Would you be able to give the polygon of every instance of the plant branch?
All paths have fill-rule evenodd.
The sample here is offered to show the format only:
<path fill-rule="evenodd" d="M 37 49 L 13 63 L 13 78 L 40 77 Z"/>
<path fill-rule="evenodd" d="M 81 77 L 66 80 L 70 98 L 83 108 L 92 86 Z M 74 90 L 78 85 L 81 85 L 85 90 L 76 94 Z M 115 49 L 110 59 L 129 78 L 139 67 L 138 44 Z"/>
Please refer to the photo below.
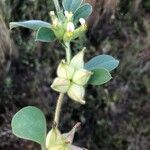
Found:
<path fill-rule="evenodd" d="M 71 54 L 70 43 L 65 43 L 66 48 L 65 46 L 66 53 L 66 57 L 67 63 L 70 63 L 71 59 Z"/>
<path fill-rule="evenodd" d="M 62 93 L 61 92 L 58 98 L 56 107 L 55 114 L 54 122 L 56 125 L 57 127 L 59 123 L 59 121 L 60 115 L 62 103 L 63 103 L 64 94 Z"/>
<path fill-rule="evenodd" d="M 63 101 L 64 95 L 65 94 L 61 93 L 60 94 L 58 98 L 55 112 L 54 122 L 56 125 L 57 126 L 58 126 L 60 117 L 61 109 Z M 70 43 L 65 43 L 66 48 L 65 46 L 66 54 L 67 63 L 70 63 L 71 59 L 71 54 Z"/>
<path fill-rule="evenodd" d="M 60 11 L 60 5 L 58 1 L 59 0 L 53 0 L 55 7 L 55 8 L 57 12 L 57 15 Z"/>

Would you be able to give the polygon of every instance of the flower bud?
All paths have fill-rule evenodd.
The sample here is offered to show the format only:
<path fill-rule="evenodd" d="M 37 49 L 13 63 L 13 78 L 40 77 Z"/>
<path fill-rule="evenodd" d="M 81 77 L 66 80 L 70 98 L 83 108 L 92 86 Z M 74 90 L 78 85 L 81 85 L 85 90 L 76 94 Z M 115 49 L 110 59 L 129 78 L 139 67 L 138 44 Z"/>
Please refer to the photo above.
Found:
<path fill-rule="evenodd" d="M 75 29 L 75 27 L 73 23 L 72 22 L 68 22 L 67 25 L 67 32 L 71 32 L 72 33 Z"/>
<path fill-rule="evenodd" d="M 50 13 L 49 13 L 52 21 L 52 25 L 55 27 L 59 24 L 57 16 L 56 16 L 54 11 L 50 11 Z"/>
<path fill-rule="evenodd" d="M 58 78 L 54 78 L 56 79 L 54 80 L 52 85 L 51 86 L 52 89 L 58 92 L 62 93 L 66 93 L 68 90 L 70 85 L 70 81 L 66 79 L 57 77 Z"/>
<path fill-rule="evenodd" d="M 74 71 L 74 68 L 73 68 L 67 64 L 64 60 L 62 60 L 58 67 L 57 71 L 57 75 L 62 78 L 69 79 L 71 79 L 73 75 Z"/>
<path fill-rule="evenodd" d="M 86 22 L 84 18 L 80 18 L 79 21 L 82 26 L 85 26 L 86 24 Z"/>
<path fill-rule="evenodd" d="M 84 34 L 87 29 L 86 23 L 85 25 L 81 26 L 76 29 L 75 30 L 73 33 L 72 38 L 71 36 L 71 40 L 73 40 L 77 38 L 83 36 L 81 35 L 85 35 Z"/>
<path fill-rule="evenodd" d="M 93 73 L 89 71 L 84 69 L 80 69 L 75 71 L 72 81 L 73 79 L 73 82 L 79 85 L 85 85 L 88 81 L 92 74 Z"/>
<path fill-rule="evenodd" d="M 69 18 L 69 20 L 73 17 L 73 13 L 72 12 L 64 11 L 64 13 L 68 20 Z"/>
<path fill-rule="evenodd" d="M 84 55 L 85 49 L 83 49 L 83 50 L 76 54 L 72 59 L 70 63 L 70 65 L 77 69 L 80 69 L 84 67 Z"/>
<path fill-rule="evenodd" d="M 70 23 L 67 23 L 67 29 L 66 27 L 67 32 L 64 34 L 63 39 L 64 42 L 70 42 L 72 39 L 72 37 L 74 33 L 73 33 L 75 29 L 75 27 L 73 23 L 72 22 L 68 22 Z"/>
<path fill-rule="evenodd" d="M 56 17 L 53 21 L 53 25 L 55 28 L 58 24 L 58 19 Z"/>
<path fill-rule="evenodd" d="M 73 83 L 70 87 L 68 91 L 68 96 L 72 99 L 82 104 L 85 104 L 85 100 L 84 102 L 83 98 L 84 100 L 85 90 L 83 86 L 79 86 L 79 85 Z"/>
<path fill-rule="evenodd" d="M 50 16 L 55 16 L 55 12 L 54 11 L 50 11 L 49 15 L 50 13 Z"/>

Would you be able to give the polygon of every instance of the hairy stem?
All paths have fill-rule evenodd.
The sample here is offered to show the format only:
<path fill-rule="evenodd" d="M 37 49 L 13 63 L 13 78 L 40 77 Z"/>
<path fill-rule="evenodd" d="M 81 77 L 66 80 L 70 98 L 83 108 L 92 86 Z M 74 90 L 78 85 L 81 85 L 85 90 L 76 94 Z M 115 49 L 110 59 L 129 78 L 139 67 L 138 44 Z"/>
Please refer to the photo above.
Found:
<path fill-rule="evenodd" d="M 59 123 L 59 121 L 60 115 L 62 103 L 63 103 L 64 94 L 62 93 L 61 92 L 58 98 L 57 103 L 57 104 L 56 108 L 54 121 L 56 125 L 57 127 Z"/>
<path fill-rule="evenodd" d="M 58 1 L 59 0 L 53 0 L 55 7 L 55 8 L 57 12 L 57 15 L 60 11 L 60 5 Z"/>

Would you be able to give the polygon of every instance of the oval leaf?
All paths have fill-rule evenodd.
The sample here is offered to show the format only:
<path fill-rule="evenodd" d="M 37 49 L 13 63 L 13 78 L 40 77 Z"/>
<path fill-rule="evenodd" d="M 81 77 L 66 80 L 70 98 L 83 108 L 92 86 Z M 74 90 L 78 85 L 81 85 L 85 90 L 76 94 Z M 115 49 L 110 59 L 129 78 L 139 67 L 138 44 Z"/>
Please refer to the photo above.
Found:
<path fill-rule="evenodd" d="M 86 3 L 80 7 L 75 13 L 74 16 L 74 20 L 75 22 L 79 21 L 80 18 L 84 18 L 85 19 L 89 17 L 87 16 L 90 16 L 92 12 L 92 6 L 90 4 Z"/>
<path fill-rule="evenodd" d="M 114 69 L 119 65 L 119 61 L 115 59 L 111 56 L 107 55 L 100 55 L 98 56 L 97 56 L 93 58 L 89 61 L 86 63 L 84 67 L 86 68 L 84 69 L 90 70 L 90 71 L 95 69 L 104 68 L 108 70 L 108 71 L 112 71 Z"/>
<path fill-rule="evenodd" d="M 29 106 L 22 109 L 18 112 L 17 112 L 13 118 L 11 123 L 13 135 L 14 133 L 16 136 L 21 138 L 30 140 L 38 143 L 44 147 L 45 147 L 46 133 L 46 122 L 44 114 L 38 108 L 30 106 Z"/>
<path fill-rule="evenodd" d="M 54 32 L 50 29 L 52 28 L 43 27 L 41 28 L 37 31 L 36 37 L 36 41 L 47 42 L 51 42 L 55 40 L 56 38 Z"/>
<path fill-rule="evenodd" d="M 51 26 L 50 23 L 39 20 L 29 20 L 29 21 L 15 22 L 11 22 L 10 25 L 10 29 L 18 27 L 22 27 L 27 28 L 34 30 L 37 30 L 41 27 L 50 27 Z"/>
<path fill-rule="evenodd" d="M 107 82 L 111 79 L 112 79 L 111 75 L 108 70 L 107 70 L 103 68 L 99 68 L 101 69 L 97 69 L 92 71 L 93 73 L 93 74 L 90 79 L 88 83 L 94 85 L 101 85 Z"/>
<path fill-rule="evenodd" d="M 63 0 L 62 4 L 65 10 L 69 12 L 75 13 L 76 11 L 80 6 L 82 4 L 83 0 Z"/>

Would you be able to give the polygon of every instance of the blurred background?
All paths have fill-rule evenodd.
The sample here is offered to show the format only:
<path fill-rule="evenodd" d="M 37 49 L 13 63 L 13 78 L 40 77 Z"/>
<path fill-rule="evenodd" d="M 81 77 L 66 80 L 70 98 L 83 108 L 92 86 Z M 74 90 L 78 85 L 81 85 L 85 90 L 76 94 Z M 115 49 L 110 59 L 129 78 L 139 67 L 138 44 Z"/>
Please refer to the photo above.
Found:
<path fill-rule="evenodd" d="M 91 150 L 150 150 L 150 13 L 150 0 L 86 0 L 93 5 L 93 13 L 88 20 L 89 29 L 84 37 L 71 44 L 72 49 L 76 52 L 86 45 L 87 48 L 85 61 L 98 54 L 109 54 L 120 60 L 120 66 L 112 73 L 113 79 L 108 83 L 99 87 L 88 86 L 86 97 L 87 104 L 84 107 L 71 101 L 66 96 L 61 115 L 61 122 L 60 127 L 62 132 L 69 131 L 79 120 L 82 124 L 81 129 L 76 133 L 74 144 L 85 147 Z M 19 21 L 33 19 L 40 19 L 46 21 L 51 21 L 48 12 L 54 9 L 52 0 L 0 0 L 0 150 L 41 150 L 37 144 L 16 138 L 11 132 L 10 123 L 13 115 L 20 109 L 25 106 L 31 105 L 36 106 L 42 110 L 45 114 L 47 119 L 48 129 L 51 128 L 58 93 L 54 92 L 50 87 L 53 79 L 56 75 L 56 69 L 59 62 L 65 55 L 63 47 L 56 42 L 50 44 L 37 42 L 34 41 L 35 34 L 30 30 L 22 28 L 18 28 L 10 32 L 9 29 L 9 22 L 14 21 Z"/>

